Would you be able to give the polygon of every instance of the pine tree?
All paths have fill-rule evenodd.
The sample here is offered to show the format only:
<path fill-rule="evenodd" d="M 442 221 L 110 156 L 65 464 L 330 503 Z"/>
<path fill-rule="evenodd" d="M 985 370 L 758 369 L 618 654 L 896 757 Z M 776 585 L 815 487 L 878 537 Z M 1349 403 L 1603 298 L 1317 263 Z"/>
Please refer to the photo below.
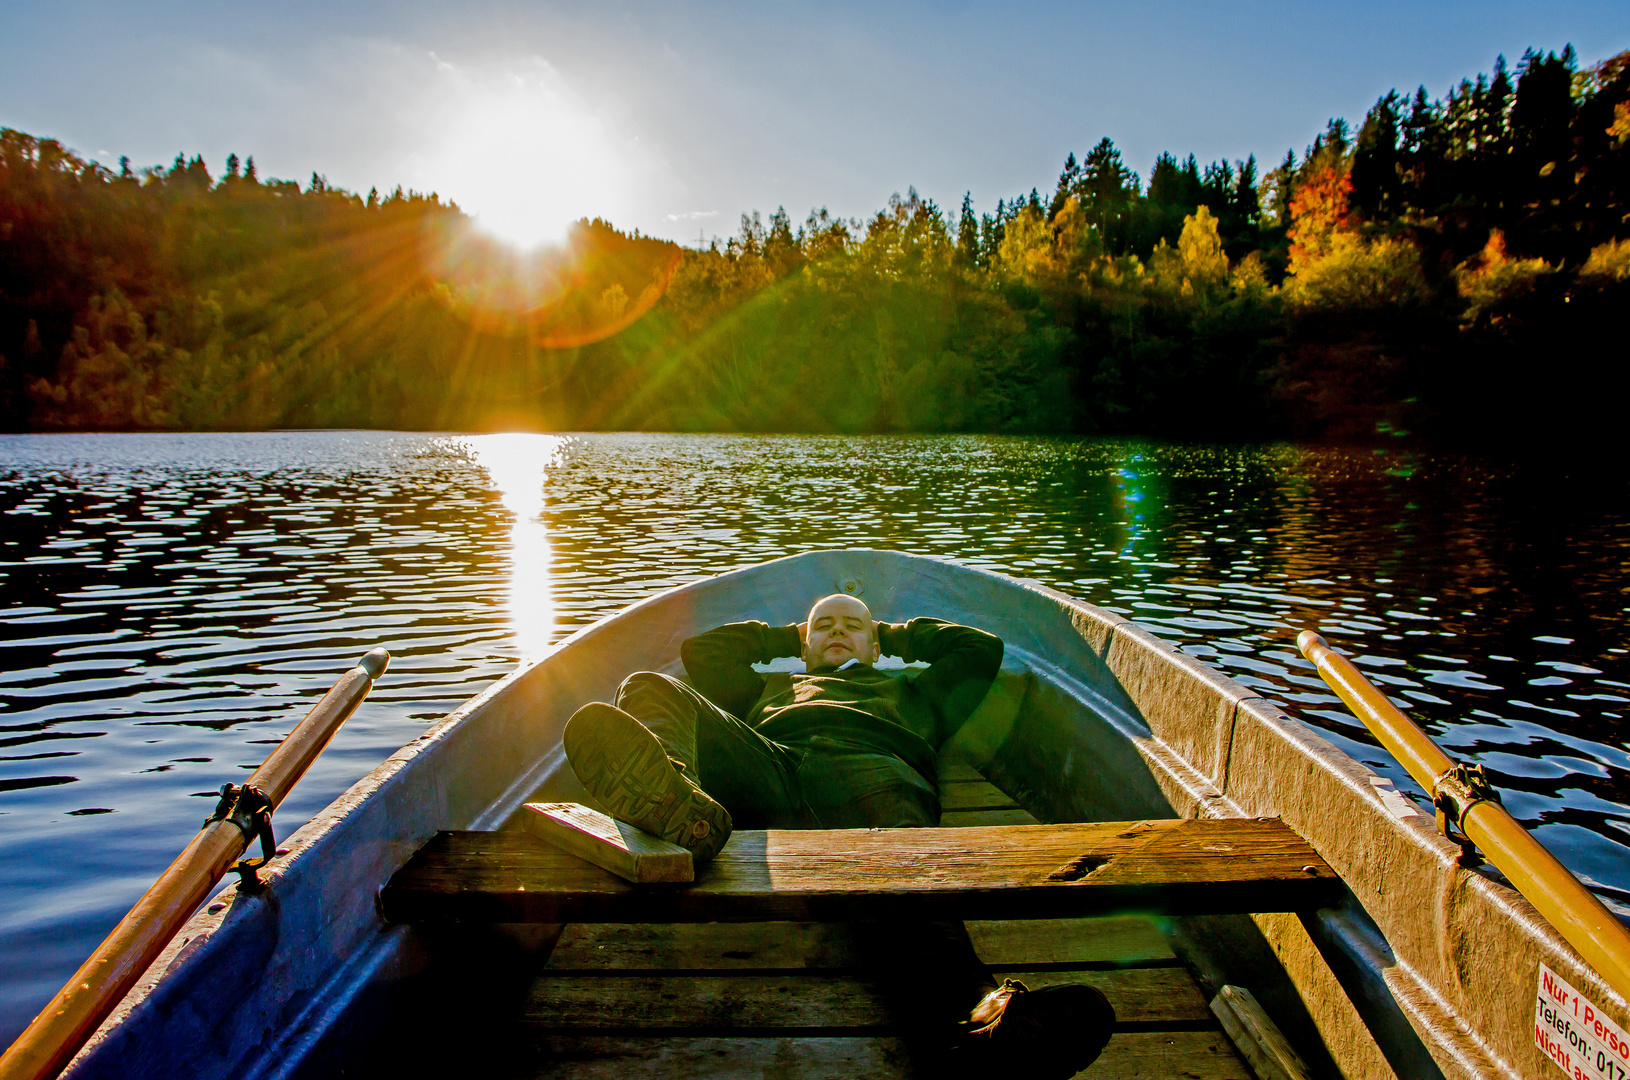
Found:
<path fill-rule="evenodd" d="M 1178 164 L 1174 156 L 1168 152 L 1163 152 L 1157 159 L 1151 171 L 1146 197 L 1149 202 L 1162 206 L 1182 206 L 1181 178 Z"/>
<path fill-rule="evenodd" d="M 1236 262 L 1260 247 L 1261 208 L 1258 190 L 1257 164 L 1253 154 L 1238 164 L 1235 183 L 1225 214 L 1228 224 L 1228 231 L 1224 238 L 1224 245 L 1230 259 Z"/>
<path fill-rule="evenodd" d="M 1272 209 L 1278 228 L 1288 228 L 1291 222 L 1291 207 L 1298 170 L 1298 165 L 1294 151 L 1288 148 L 1286 158 L 1274 172 L 1274 185 Z"/>
<path fill-rule="evenodd" d="M 1082 171 L 1072 150 L 1068 155 L 1056 185 L 1055 194 L 1049 208 L 1048 215 L 1049 220 L 1056 216 L 1069 197 L 1079 195 Z"/>
<path fill-rule="evenodd" d="M 1226 159 L 1219 162 L 1214 161 L 1207 166 L 1202 181 L 1201 203 L 1210 207 L 1219 215 L 1231 201 L 1234 185 L 1232 168 Z"/>
<path fill-rule="evenodd" d="M 1185 161 L 1179 174 L 1179 184 L 1180 197 L 1177 204 L 1189 208 L 1197 207 L 1203 197 L 1203 186 L 1195 155 L 1191 153 Z"/>
<path fill-rule="evenodd" d="M 1485 159 L 1501 158 L 1509 151 L 1508 114 L 1512 103 L 1513 91 L 1504 55 L 1497 57 L 1494 76 L 1484 97 L 1483 107 L 1480 113 L 1479 150 Z M 1496 182 L 1502 186 L 1505 178 L 1502 174 Z"/>
<path fill-rule="evenodd" d="M 1393 216 L 1401 209 L 1401 182 L 1399 174 L 1398 132 L 1400 98 L 1395 90 L 1380 99 L 1367 115 L 1358 135 L 1352 163 L 1352 202 L 1355 209 L 1368 219 L 1375 220 Z"/>
<path fill-rule="evenodd" d="M 1005 235 L 1006 205 L 1004 200 L 999 199 L 993 215 L 982 216 L 980 238 L 980 265 L 985 266 L 991 265 Z"/>
<path fill-rule="evenodd" d="M 1242 222 L 1254 228 L 1259 222 L 1261 210 L 1259 195 L 1257 189 L 1258 182 L 1256 157 L 1252 154 L 1243 162 L 1239 163 L 1236 186 L 1232 202 L 1232 209 Z"/>
<path fill-rule="evenodd" d="M 1093 209 L 1125 204 L 1137 193 L 1137 179 L 1135 174 L 1125 166 L 1120 152 L 1109 138 L 1103 137 L 1083 159 L 1079 189 L 1083 204 Z"/>
<path fill-rule="evenodd" d="M 970 191 L 965 193 L 959 216 L 957 232 L 957 246 L 959 257 L 967 265 L 972 266 L 981 265 L 981 235 L 980 221 L 974 212 Z"/>

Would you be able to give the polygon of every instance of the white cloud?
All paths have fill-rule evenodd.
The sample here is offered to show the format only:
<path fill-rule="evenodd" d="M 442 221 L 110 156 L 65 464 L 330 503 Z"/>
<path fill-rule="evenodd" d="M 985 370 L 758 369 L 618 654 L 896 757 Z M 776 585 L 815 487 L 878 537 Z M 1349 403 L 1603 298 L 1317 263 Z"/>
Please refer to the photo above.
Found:
<path fill-rule="evenodd" d="M 667 221 L 683 221 L 713 218 L 719 216 L 719 211 L 715 210 L 693 211 L 681 213 L 672 213 L 664 215 Z"/>

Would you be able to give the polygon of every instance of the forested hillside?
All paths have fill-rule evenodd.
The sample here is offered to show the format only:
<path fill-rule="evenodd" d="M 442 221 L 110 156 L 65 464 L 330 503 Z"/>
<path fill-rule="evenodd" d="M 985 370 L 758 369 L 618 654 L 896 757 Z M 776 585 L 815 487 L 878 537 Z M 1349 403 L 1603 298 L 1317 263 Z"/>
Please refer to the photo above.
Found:
<path fill-rule="evenodd" d="M 968 200 L 952 211 L 908 193 L 867 219 L 744 215 L 738 235 L 698 252 L 585 221 L 566 249 L 526 260 L 472 234 L 457 207 L 432 194 L 353 194 L 311 182 L 264 181 L 234 156 L 218 178 L 199 159 L 115 174 L 41 138 L 0 131 L 0 422 L 13 430 L 326 426 L 622 428 L 805 431 L 1084 431 L 1207 437 L 1388 437 L 1404 433 L 1474 443 L 1588 435 L 1619 423 L 1604 385 L 1622 361 L 1630 296 L 1630 52 L 1581 70 L 1571 52 L 1526 55 L 1434 98 L 1386 93 L 1355 130 L 1341 119 L 1274 166 L 1160 155 L 1144 180 L 1107 139 L 1065 162 L 1059 177 L 981 213 Z"/>

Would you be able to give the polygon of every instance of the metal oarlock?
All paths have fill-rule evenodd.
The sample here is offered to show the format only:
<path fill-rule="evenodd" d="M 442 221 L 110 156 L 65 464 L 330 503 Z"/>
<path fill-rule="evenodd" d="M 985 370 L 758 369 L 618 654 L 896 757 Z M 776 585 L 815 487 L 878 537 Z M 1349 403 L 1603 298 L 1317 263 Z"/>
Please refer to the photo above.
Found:
<path fill-rule="evenodd" d="M 263 790 L 250 785 L 236 786 L 228 782 L 220 788 L 220 799 L 214 811 L 204 822 L 205 827 L 217 821 L 229 821 L 243 832 L 246 843 L 259 839 L 262 852 L 261 858 L 241 858 L 230 868 L 240 876 L 240 891 L 256 894 L 265 888 L 257 873 L 277 854 L 271 820 L 274 805 Z"/>
<path fill-rule="evenodd" d="M 1482 864 L 1484 859 L 1464 830 L 1465 816 L 1480 802 L 1502 803 L 1501 797 L 1488 781 L 1481 765 L 1456 764 L 1438 777 L 1433 787 L 1432 796 L 1437 825 L 1446 837 L 1460 847 L 1458 862 L 1462 867 L 1471 868 Z"/>

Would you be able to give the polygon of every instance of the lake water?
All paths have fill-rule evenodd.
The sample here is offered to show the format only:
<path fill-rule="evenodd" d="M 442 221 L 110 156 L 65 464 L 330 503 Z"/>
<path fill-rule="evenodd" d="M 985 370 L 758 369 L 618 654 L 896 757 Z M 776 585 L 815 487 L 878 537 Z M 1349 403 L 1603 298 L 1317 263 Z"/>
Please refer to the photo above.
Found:
<path fill-rule="evenodd" d="M 818 547 L 885 547 L 941 556 L 1039 581 L 1136 619 L 1274 700 L 1407 789 L 1411 784 L 1295 653 L 1296 631 L 1315 625 L 1439 738 L 1450 754 L 1485 764 L 1508 807 L 1621 912 L 1630 914 L 1630 617 L 1630 502 L 1621 490 L 1467 458 L 1290 446 L 1182 446 L 1130 441 L 967 437 L 495 436 L 320 432 L 263 434 L 0 436 L 0 1041 L 9 1042 L 199 827 L 221 783 L 244 777 L 343 670 L 377 643 L 391 649 L 392 668 L 276 816 L 284 836 L 432 721 L 563 636 L 646 595 L 742 565 Z"/>

